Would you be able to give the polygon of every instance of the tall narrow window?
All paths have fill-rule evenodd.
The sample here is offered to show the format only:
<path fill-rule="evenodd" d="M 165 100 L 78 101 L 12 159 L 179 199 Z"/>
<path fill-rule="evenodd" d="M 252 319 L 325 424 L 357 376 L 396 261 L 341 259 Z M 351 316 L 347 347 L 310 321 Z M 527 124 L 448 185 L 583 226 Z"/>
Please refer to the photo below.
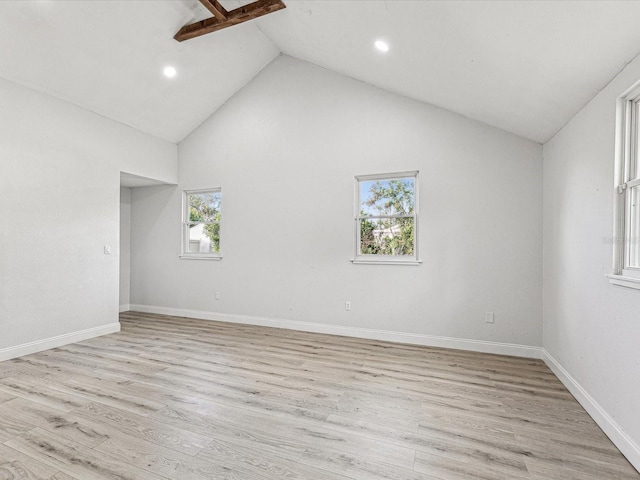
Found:
<path fill-rule="evenodd" d="M 618 116 L 616 134 L 615 202 L 614 229 L 614 259 L 613 274 L 609 276 L 611 283 L 640 289 L 640 146 L 639 141 L 640 133 L 640 84 L 634 87 L 625 95 L 619 99 L 617 111 Z"/>
<path fill-rule="evenodd" d="M 638 139 L 640 111 L 640 98 L 636 97 L 632 100 L 627 100 L 629 112 L 627 133 L 628 141 L 624 181 L 621 188 L 625 197 L 625 208 L 626 212 L 625 227 L 626 232 L 625 239 L 625 259 L 624 266 L 625 274 L 640 278 L 639 244 L 640 224 L 640 174 L 638 167 Z"/>
<path fill-rule="evenodd" d="M 356 249 L 354 263 L 373 263 L 418 264 L 418 171 L 390 174 L 356 176 L 356 196 L 355 215 Z"/>
<path fill-rule="evenodd" d="M 182 258 L 221 259 L 220 246 L 220 234 L 221 210 L 222 196 L 220 188 L 203 190 L 183 192 L 183 207 Z"/>

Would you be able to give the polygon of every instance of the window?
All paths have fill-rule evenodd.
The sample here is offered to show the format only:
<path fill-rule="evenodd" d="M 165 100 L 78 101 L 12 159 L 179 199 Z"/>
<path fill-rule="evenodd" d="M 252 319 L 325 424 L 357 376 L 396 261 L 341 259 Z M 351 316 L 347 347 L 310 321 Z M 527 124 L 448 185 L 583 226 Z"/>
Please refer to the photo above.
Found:
<path fill-rule="evenodd" d="M 640 118 L 640 85 L 637 85 L 618 100 L 616 138 L 615 199 L 614 206 L 615 210 L 614 223 L 614 259 L 613 274 L 609 276 L 611 283 L 640 289 L 640 162 L 639 158 L 640 150 L 639 138 Z"/>
<path fill-rule="evenodd" d="M 183 192 L 182 258 L 213 259 L 221 259 L 220 248 L 220 231 L 222 194 L 220 188 L 212 189 Z"/>
<path fill-rule="evenodd" d="M 418 264 L 418 171 L 389 174 L 356 176 L 355 229 L 356 243 L 354 263 Z"/>

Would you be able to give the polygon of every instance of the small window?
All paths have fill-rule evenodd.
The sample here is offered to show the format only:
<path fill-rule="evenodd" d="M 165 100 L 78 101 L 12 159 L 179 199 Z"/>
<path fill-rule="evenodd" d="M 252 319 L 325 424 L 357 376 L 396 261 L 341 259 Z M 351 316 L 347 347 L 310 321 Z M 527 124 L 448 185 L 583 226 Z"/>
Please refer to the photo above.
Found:
<path fill-rule="evenodd" d="M 185 191 L 183 195 L 182 258 L 221 259 L 220 246 L 220 231 L 222 194 L 220 188 L 192 191 Z"/>
<path fill-rule="evenodd" d="M 609 276 L 611 282 L 620 285 L 640 289 L 640 162 L 639 158 L 640 150 L 639 138 L 640 118 L 640 86 L 636 85 L 625 95 L 619 99 L 617 112 L 615 181 L 614 224 L 614 259 L 613 274 Z"/>
<path fill-rule="evenodd" d="M 389 174 L 356 176 L 355 230 L 356 244 L 354 263 L 418 264 L 418 171 Z"/>

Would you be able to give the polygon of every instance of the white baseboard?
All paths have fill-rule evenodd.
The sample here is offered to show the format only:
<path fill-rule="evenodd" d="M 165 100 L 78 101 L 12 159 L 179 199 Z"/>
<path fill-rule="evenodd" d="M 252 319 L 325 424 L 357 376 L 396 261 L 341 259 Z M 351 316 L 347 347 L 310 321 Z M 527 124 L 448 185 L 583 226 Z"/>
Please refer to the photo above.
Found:
<path fill-rule="evenodd" d="M 611 440 L 635 468 L 640 472 L 640 447 L 624 431 L 612 417 L 598 403 L 562 366 L 546 349 L 542 349 L 542 358 L 549 367 Z"/>
<path fill-rule="evenodd" d="M 2 349 L 0 349 L 0 361 L 3 361 L 35 353 L 88 339 L 103 335 L 120 331 L 120 323 L 116 322 L 110 324 L 70 333 L 48 338 L 15 346 Z"/>
<path fill-rule="evenodd" d="M 372 329 L 315 323 L 290 320 L 230 314 L 147 305 L 131 304 L 129 309 L 135 311 L 184 317 L 278 328 L 309 332 L 387 341 L 427 346 L 438 347 L 539 359 L 541 358 L 541 347 L 477 340 L 447 337 Z"/>
<path fill-rule="evenodd" d="M 130 310 L 131 308 L 130 304 L 123 304 L 119 306 L 119 311 L 120 313 L 125 312 Z"/>

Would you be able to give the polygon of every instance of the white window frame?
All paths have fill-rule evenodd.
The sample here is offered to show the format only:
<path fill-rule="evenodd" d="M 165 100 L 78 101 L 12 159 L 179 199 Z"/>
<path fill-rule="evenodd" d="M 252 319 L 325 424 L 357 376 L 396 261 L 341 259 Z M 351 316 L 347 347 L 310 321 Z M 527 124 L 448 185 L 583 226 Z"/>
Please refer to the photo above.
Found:
<path fill-rule="evenodd" d="M 355 264 L 418 265 L 422 263 L 419 259 L 418 249 L 419 243 L 418 237 L 419 233 L 419 171 L 411 171 L 379 174 L 361 175 L 355 176 L 354 189 L 354 224 L 355 246 L 354 257 L 350 261 Z M 360 183 L 364 181 L 379 180 L 388 180 L 401 179 L 404 178 L 414 178 L 414 209 L 412 217 L 414 222 L 414 255 L 369 255 L 360 253 L 360 237 L 361 233 L 360 228 L 360 220 L 367 217 L 360 216 Z M 394 218 L 407 217 L 402 215 L 394 215 L 389 218 Z"/>
<path fill-rule="evenodd" d="M 212 260 L 222 260 L 222 219 L 218 222 L 197 222 L 195 223 L 214 224 L 220 224 L 220 252 L 213 252 L 209 253 L 199 252 L 189 252 L 188 249 L 190 238 L 190 227 L 194 222 L 189 221 L 190 216 L 189 207 L 189 195 L 195 194 L 218 193 L 222 195 L 222 191 L 220 187 L 194 190 L 184 190 L 182 198 L 182 215 L 181 238 L 181 259 Z"/>
<path fill-rule="evenodd" d="M 607 276 L 612 284 L 631 288 L 640 289 L 640 268 L 630 266 L 630 256 L 633 248 L 640 249 L 640 245 L 637 238 L 631 238 L 631 195 L 633 187 L 640 185 L 640 141 L 637 127 L 640 121 L 640 82 L 638 82 L 618 99 L 616 113 L 615 163 L 614 196 L 613 266 L 612 273 Z"/>

